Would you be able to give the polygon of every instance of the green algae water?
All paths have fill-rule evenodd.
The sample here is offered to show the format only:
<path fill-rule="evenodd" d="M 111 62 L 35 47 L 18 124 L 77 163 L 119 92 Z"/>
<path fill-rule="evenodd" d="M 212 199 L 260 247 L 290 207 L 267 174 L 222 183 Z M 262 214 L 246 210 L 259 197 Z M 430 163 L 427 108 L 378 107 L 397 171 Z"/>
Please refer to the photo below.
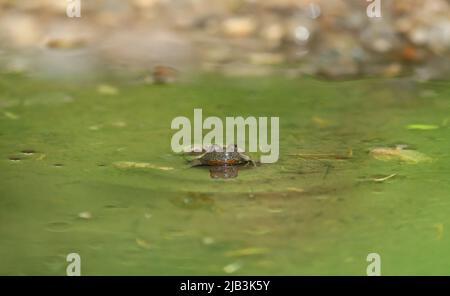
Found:
<path fill-rule="evenodd" d="M 286 79 L 279 77 L 251 78 L 201 77 L 191 81 L 169 85 L 131 84 L 107 81 L 100 85 L 72 85 L 65 83 L 37 81 L 15 75 L 1 75 L 0 83 L 0 274 L 31 275 L 66 275 L 66 255 L 73 252 L 80 254 L 82 275 L 215 275 L 226 274 L 289 275 L 366 275 L 368 253 L 380 253 L 382 275 L 448 275 L 450 271 L 450 214 L 450 121 L 450 82 L 416 83 L 405 78 L 329 82 L 310 79 Z M 193 108 L 202 108 L 204 116 L 280 117 L 280 157 L 278 162 L 240 170 L 237 179 L 212 179 L 207 169 L 190 167 L 182 157 L 171 151 L 170 140 L 175 131 L 170 129 L 171 120 L 178 116 L 193 117 Z M 376 147 L 392 147 L 402 144 L 432 160 L 409 164 L 399 159 L 382 160 L 374 158 L 368 151 Z M 148 164 L 144 166 L 125 167 L 116 166 L 120 162 Z"/>

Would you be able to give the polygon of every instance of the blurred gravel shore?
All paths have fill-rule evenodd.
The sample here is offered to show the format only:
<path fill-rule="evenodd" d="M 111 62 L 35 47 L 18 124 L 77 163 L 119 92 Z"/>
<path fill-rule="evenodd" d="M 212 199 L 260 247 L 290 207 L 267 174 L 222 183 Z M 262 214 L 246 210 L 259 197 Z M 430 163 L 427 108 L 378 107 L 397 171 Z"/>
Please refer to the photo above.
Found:
<path fill-rule="evenodd" d="M 144 75 L 157 65 L 167 65 L 183 72 L 198 71 L 220 72 L 229 75 L 263 75 L 279 73 L 292 77 L 304 75 L 312 75 L 335 79 L 369 76 L 390 76 L 410 75 L 418 80 L 447 79 L 450 75 L 450 2 L 443 0 L 381 0 L 382 18 L 369 18 L 366 14 L 366 9 L 370 2 L 359 0 L 228 0 L 81 0 L 82 18 L 70 18 L 66 16 L 67 1 L 61 0 L 0 0 L 0 65 L 4 70 L 26 72 L 56 77 L 93 76 L 100 72 L 131 75 Z"/>

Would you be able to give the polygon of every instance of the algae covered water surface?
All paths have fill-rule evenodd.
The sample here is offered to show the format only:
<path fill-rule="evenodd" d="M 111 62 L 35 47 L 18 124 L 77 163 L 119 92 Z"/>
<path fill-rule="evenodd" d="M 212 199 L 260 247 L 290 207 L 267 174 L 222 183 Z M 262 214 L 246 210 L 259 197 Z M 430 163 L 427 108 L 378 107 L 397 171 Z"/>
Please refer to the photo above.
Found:
<path fill-rule="evenodd" d="M 450 242 L 448 231 L 450 224 L 450 139 L 449 134 L 450 86 L 448 82 L 418 83 L 401 78 L 335 82 L 274 77 L 237 79 L 214 76 L 171 85 L 126 84 L 115 81 L 85 85 L 40 81 L 13 75 L 3 75 L 0 80 L 0 274 L 64 275 L 67 267 L 66 255 L 73 252 L 79 253 L 82 260 L 82 274 L 178 275 L 193 274 L 337 274 L 365 275 L 368 263 L 365 258 L 372 251 L 381 255 L 383 274 L 448 274 L 450 270 Z M 278 162 L 240 170 L 236 179 L 212 179 L 207 169 L 189 167 L 184 158 L 172 152 L 169 142 L 174 132 L 170 127 L 172 119 L 178 116 L 193 117 L 193 108 L 202 107 L 204 116 L 276 116 L 280 118 L 280 157 Z M 396 147 L 405 144 L 413 160 L 394 156 L 383 159 L 369 152 L 378 147 Z"/>

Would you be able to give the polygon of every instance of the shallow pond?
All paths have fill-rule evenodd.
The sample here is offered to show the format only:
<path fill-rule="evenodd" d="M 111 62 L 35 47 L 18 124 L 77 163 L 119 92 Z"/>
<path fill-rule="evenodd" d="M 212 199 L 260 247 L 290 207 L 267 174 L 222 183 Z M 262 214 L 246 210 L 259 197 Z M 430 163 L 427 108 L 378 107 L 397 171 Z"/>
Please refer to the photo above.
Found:
<path fill-rule="evenodd" d="M 447 230 L 450 226 L 450 156 L 449 152 L 450 82 L 415 83 L 405 78 L 332 82 L 309 79 L 287 79 L 279 77 L 249 78 L 202 77 L 172 85 L 148 85 L 110 81 L 103 86 L 37 81 L 14 75 L 2 75 L 0 81 L 0 274 L 65 275 L 66 255 L 75 251 L 82 256 L 82 274 L 179 274 L 346 274 L 365 275 L 367 266 L 366 257 L 371 252 L 380 253 L 382 262 L 382 274 L 448 274 L 450 270 L 450 238 Z M 276 163 L 240 170 L 237 179 L 211 179 L 208 170 L 189 167 L 183 158 L 171 152 L 170 139 L 174 132 L 169 126 L 173 118 L 180 115 L 192 118 L 195 107 L 201 107 L 205 116 L 280 116 L 280 160 Z M 412 164 L 393 159 L 385 161 L 373 158 L 368 152 L 371 148 L 397 145 L 402 144 L 431 158 L 431 162 Z M 148 163 L 150 168 L 121 168 L 113 164 L 121 161 Z M 434 125 L 422 130 L 420 124 Z"/>

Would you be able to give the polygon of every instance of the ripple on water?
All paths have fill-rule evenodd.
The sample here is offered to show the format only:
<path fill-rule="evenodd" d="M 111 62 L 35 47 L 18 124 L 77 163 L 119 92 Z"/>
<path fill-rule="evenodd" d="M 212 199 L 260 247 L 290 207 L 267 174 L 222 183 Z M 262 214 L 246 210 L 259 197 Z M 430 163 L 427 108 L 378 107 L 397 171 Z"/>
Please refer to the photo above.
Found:
<path fill-rule="evenodd" d="M 71 230 L 73 225 L 71 223 L 63 221 L 54 221 L 56 222 L 52 222 L 48 223 L 45 227 L 45 231 L 46 230 L 50 232 L 67 232 Z"/>
<path fill-rule="evenodd" d="M 8 159 L 13 162 L 18 162 L 22 160 L 22 158 L 18 156 L 9 156 Z"/>
<path fill-rule="evenodd" d="M 36 150 L 30 149 L 23 149 L 25 150 L 21 150 L 20 152 L 25 155 L 32 155 L 38 152 L 34 151 Z"/>

